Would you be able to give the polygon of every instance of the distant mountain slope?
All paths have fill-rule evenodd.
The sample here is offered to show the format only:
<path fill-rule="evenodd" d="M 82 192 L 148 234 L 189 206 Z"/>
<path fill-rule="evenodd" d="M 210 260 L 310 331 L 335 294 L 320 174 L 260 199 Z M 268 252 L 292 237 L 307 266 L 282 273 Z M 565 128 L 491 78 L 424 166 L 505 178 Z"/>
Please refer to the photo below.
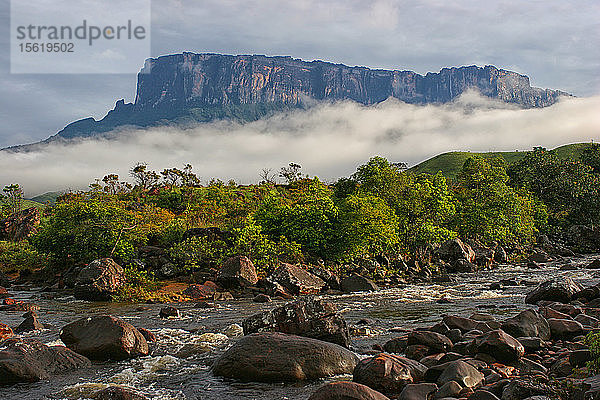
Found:
<path fill-rule="evenodd" d="M 527 153 L 527 151 L 507 151 L 505 152 L 451 152 L 440 154 L 422 162 L 409 169 L 409 171 L 419 174 L 424 173 L 435 174 L 439 171 L 445 176 L 452 179 L 456 177 L 460 171 L 464 163 L 469 157 L 476 156 L 482 157 L 486 159 L 501 157 L 508 163 L 516 162 L 523 158 Z M 590 144 L 588 143 L 575 143 L 561 146 L 555 149 L 557 156 L 562 159 L 578 159 L 582 153 Z"/>
<path fill-rule="evenodd" d="M 101 134 L 126 125 L 145 126 L 175 123 L 180 124 L 211 121 L 217 119 L 228 119 L 240 121 L 252 121 L 282 110 L 306 106 L 318 101 L 352 100 L 364 105 L 372 105 L 393 97 L 405 102 L 415 104 L 447 103 L 470 89 L 475 89 L 485 96 L 529 108 L 553 105 L 560 96 L 569 94 L 560 91 L 530 87 L 529 77 L 488 65 L 484 67 L 470 66 L 444 68 L 440 72 L 421 75 L 411 71 L 372 69 L 364 67 L 352 67 L 320 61 L 307 62 L 289 57 L 269 57 L 261 55 L 235 55 L 185 53 L 164 56 L 147 60 L 144 67 L 138 75 L 137 91 L 134 103 L 126 103 L 122 100 L 100 121 L 88 118 L 73 122 L 48 140 L 65 139 Z M 25 148 L 17 146 L 11 150 L 21 150 Z"/>

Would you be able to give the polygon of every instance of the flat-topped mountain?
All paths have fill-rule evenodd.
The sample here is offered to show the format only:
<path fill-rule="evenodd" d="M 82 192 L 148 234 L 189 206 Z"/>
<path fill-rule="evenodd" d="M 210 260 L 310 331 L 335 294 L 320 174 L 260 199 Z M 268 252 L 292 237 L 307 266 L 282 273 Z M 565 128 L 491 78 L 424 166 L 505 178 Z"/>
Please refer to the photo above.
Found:
<path fill-rule="evenodd" d="M 550 106 L 561 96 L 569 94 L 560 91 L 531 87 L 528 76 L 490 66 L 481 67 L 471 66 L 444 68 L 439 72 L 422 75 L 409 71 L 373 69 L 319 61 L 308 62 L 290 57 L 269 57 L 261 55 L 233 55 L 184 53 L 148 59 L 138 75 L 137 92 L 134 103 L 126 103 L 122 100 L 100 121 L 88 118 L 70 124 L 51 139 L 87 136 L 109 131 L 124 125 L 147 126 L 168 123 L 204 122 L 218 119 L 255 120 L 276 111 L 306 106 L 316 101 L 330 101 L 351 100 L 366 105 L 376 104 L 392 97 L 408 103 L 424 104 L 449 102 L 469 89 L 475 89 L 485 96 L 529 108 Z"/>

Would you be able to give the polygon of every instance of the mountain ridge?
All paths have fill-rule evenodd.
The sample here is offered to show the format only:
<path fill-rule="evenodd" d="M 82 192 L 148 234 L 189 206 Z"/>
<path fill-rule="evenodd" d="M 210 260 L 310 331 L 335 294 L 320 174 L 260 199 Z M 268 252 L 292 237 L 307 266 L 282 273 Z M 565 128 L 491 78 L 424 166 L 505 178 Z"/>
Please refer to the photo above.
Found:
<path fill-rule="evenodd" d="M 317 60 L 305 61 L 288 56 L 236 55 L 185 52 L 148 59 L 137 77 L 136 95 L 133 104 L 119 100 L 103 119 L 86 118 L 73 122 L 41 143 L 57 140 L 98 135 L 129 125 L 142 127 L 155 125 L 206 122 L 221 119 L 231 119 L 245 122 L 255 120 L 279 111 L 305 107 L 314 102 L 351 100 L 367 106 L 379 103 L 391 97 L 412 104 L 437 104 L 450 102 L 467 90 L 475 89 L 483 96 L 519 105 L 524 108 L 544 107 L 552 105 L 562 96 L 572 96 L 566 92 L 532 87 L 527 76 L 490 65 L 479 67 L 475 65 L 443 68 L 438 72 L 429 72 L 423 75 L 407 70 L 389 70 L 339 64 Z M 8 150 L 23 150 L 31 145 L 9 147 Z"/>

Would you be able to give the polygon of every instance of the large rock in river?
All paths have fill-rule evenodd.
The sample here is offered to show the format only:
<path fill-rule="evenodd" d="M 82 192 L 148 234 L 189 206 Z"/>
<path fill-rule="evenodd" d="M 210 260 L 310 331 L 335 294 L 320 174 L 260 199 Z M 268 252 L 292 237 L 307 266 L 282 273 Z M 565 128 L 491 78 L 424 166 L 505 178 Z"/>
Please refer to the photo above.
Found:
<path fill-rule="evenodd" d="M 571 278 L 565 277 L 561 277 L 545 281 L 538 286 L 525 297 L 525 302 L 529 304 L 535 304 L 539 301 L 543 300 L 560 302 L 561 303 L 567 303 L 572 300 L 574 294 L 578 293 L 582 288 L 579 284 L 575 283 Z"/>
<path fill-rule="evenodd" d="M 214 375 L 246 381 L 267 382 L 276 382 L 313 380 L 336 375 L 352 373 L 358 361 L 357 356 L 346 348 L 338 345 L 310 338 L 280 333 L 263 332 L 244 336 L 215 361 L 213 368 Z"/>
<path fill-rule="evenodd" d="M 319 293 L 327 284 L 321 279 L 302 268 L 298 266 L 284 263 L 282 263 L 272 274 L 269 278 L 270 281 L 275 282 L 281 285 L 290 293 L 294 295 L 313 294 Z"/>
<path fill-rule="evenodd" d="M 523 356 L 525 351 L 523 345 L 510 335 L 499 329 L 498 329 L 479 336 L 474 339 L 472 345 L 472 349 L 474 353 L 483 353 L 491 356 L 502 363 L 509 363 L 518 361 Z"/>
<path fill-rule="evenodd" d="M 341 280 L 340 284 L 341 290 L 347 293 L 358 292 L 375 291 L 379 290 L 378 286 L 371 280 L 367 278 L 357 274 L 353 274 Z"/>
<path fill-rule="evenodd" d="M 252 315 L 242 322 L 245 334 L 274 331 L 313 338 L 349 347 L 350 343 L 349 329 L 343 317 L 337 312 L 337 308 L 333 303 L 320 299 L 313 298 L 289 303 L 271 310 Z"/>
<path fill-rule="evenodd" d="M 436 255 L 442 260 L 447 262 L 452 263 L 458 260 L 464 259 L 472 263 L 475 261 L 475 253 L 471 247 L 468 244 L 464 243 L 459 239 L 451 239 L 441 244 L 441 245 L 436 251 Z"/>
<path fill-rule="evenodd" d="M 53 374 L 63 373 L 80 368 L 87 367 L 91 365 L 90 361 L 85 357 L 72 351 L 64 346 L 48 346 L 34 339 L 10 338 L 0 342 L 0 385 L 8 385 L 25 382 L 33 382 L 48 378 Z"/>
<path fill-rule="evenodd" d="M 65 326 L 60 333 L 60 338 L 66 346 L 76 352 L 94 360 L 119 360 L 148 355 L 149 351 L 147 341 L 137 329 L 127 322 L 112 316 L 105 315 L 80 319 Z"/>
<path fill-rule="evenodd" d="M 504 321 L 501 327 L 501 329 L 510 335 L 517 338 L 520 337 L 538 337 L 543 340 L 550 340 L 550 328 L 547 320 L 536 311 L 531 309 L 523 311 L 517 315 Z"/>
<path fill-rule="evenodd" d="M 347 382 L 333 382 L 325 385 L 320 388 L 309 397 L 309 400 L 389 400 L 389 398 L 382 394 L 364 385 L 353 382 Z"/>
<path fill-rule="evenodd" d="M 111 300 L 112 295 L 116 294 L 125 281 L 123 268 L 110 258 L 97 259 L 80 270 L 75 279 L 74 286 L 74 296 L 78 299 L 97 301 L 106 301 Z"/>

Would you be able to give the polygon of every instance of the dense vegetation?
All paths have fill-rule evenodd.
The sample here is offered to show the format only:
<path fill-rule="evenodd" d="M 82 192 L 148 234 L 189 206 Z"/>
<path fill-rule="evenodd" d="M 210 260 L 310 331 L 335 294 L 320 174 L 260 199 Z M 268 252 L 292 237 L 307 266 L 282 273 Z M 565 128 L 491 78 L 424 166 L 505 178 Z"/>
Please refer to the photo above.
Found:
<path fill-rule="evenodd" d="M 261 183 L 246 186 L 215 180 L 202 184 L 187 164 L 183 169 L 171 168 L 158 173 L 139 163 L 131 169 L 131 183 L 123 181 L 115 174 L 110 174 L 92 184 L 87 192 L 65 194 L 45 210 L 38 232 L 23 243 L 0 242 L 0 263 L 8 269 L 48 267 L 62 269 L 103 257 L 112 257 L 129 268 L 131 276 L 144 267 L 138 261 L 140 247 L 149 245 L 164 249 L 179 275 L 217 267 L 228 257 L 239 254 L 249 256 L 264 275 L 281 261 L 312 263 L 338 267 L 365 259 L 385 258 L 389 260 L 415 257 L 428 246 L 456 237 L 476 239 L 485 244 L 528 244 L 541 232 L 552 234 L 565 230 L 574 224 L 598 224 L 600 220 L 600 149 L 592 144 L 575 159 L 562 159 L 553 152 L 538 147 L 510 165 L 500 158 L 469 157 L 453 181 L 440 174 L 418 174 L 404 170 L 380 157 L 375 157 L 357 168 L 354 174 L 330 184 L 302 175 L 300 166 L 293 163 L 279 171 L 283 184 L 275 184 L 275 174 L 263 170 Z M 20 208 L 22 194 L 17 184 L 5 187 L 2 212 L 4 217 Z M 186 230 L 199 227 L 218 227 L 223 234 L 219 238 L 183 237 Z"/>

